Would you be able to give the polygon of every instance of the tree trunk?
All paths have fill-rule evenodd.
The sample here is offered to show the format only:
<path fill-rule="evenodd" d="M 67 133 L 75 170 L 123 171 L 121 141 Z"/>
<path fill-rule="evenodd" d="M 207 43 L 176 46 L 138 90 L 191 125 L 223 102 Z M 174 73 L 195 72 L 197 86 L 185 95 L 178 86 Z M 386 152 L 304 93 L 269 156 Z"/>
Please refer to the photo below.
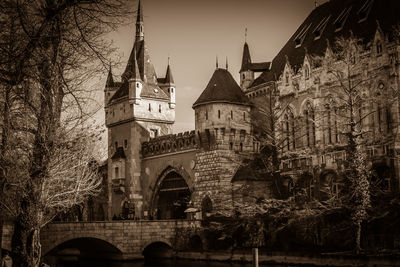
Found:
<path fill-rule="evenodd" d="M 12 239 L 13 255 L 14 255 L 13 262 L 15 267 L 38 267 L 40 262 L 41 255 L 40 236 L 40 228 L 32 228 L 27 225 L 26 221 L 23 215 L 18 217 L 15 221 L 14 226 L 14 231 Z"/>
<path fill-rule="evenodd" d="M 358 220 L 356 224 L 357 228 L 356 237 L 356 254 L 360 254 L 361 250 L 361 226 L 362 228 L 361 220 Z"/>
<path fill-rule="evenodd" d="M 253 255 L 253 267 L 259 267 L 258 252 L 258 248 L 254 248 L 252 249 Z"/>

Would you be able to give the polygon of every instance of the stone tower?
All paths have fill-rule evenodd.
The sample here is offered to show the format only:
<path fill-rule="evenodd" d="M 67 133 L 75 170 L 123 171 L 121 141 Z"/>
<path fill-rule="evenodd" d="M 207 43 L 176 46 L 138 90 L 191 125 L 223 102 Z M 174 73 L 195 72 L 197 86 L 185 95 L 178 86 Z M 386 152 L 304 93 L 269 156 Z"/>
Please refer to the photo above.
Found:
<path fill-rule="evenodd" d="M 242 159 L 249 156 L 256 148 L 251 132 L 250 110 L 251 106 L 249 101 L 228 70 L 217 68 L 211 78 L 207 86 L 200 96 L 193 105 L 195 112 L 195 130 L 199 140 L 200 148 L 196 154 L 195 185 L 194 197 L 192 197 L 195 207 L 204 210 L 203 206 L 211 201 L 214 208 L 219 209 L 227 208 L 220 205 L 228 205 L 231 200 L 230 195 L 225 193 L 230 192 L 231 180 Z"/>
<path fill-rule="evenodd" d="M 145 43 L 143 13 L 141 2 L 139 0 L 136 24 L 136 33 L 132 51 L 124 71 L 121 77 L 121 82 L 115 82 L 110 69 L 105 89 L 105 118 L 108 131 L 108 173 L 110 194 L 109 217 L 119 216 L 121 212 L 121 206 L 127 203 L 130 209 L 135 209 L 135 217 L 142 217 L 143 194 L 140 175 L 141 171 L 141 159 L 140 154 L 141 144 L 151 138 L 172 133 L 172 126 L 175 120 L 175 87 L 170 66 L 168 65 L 165 78 L 158 79 L 150 59 L 149 53 Z"/>

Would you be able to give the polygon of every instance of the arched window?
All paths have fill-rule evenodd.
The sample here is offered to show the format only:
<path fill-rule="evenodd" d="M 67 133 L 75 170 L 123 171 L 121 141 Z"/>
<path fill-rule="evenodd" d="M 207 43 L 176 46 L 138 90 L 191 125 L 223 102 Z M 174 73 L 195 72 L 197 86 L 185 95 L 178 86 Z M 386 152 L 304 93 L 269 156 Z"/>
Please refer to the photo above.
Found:
<path fill-rule="evenodd" d="M 289 119 L 287 114 L 285 114 L 284 119 L 285 128 L 284 126 L 285 136 L 286 136 L 285 139 L 286 147 L 289 152 L 290 148 L 290 143 L 289 139 L 290 135 L 289 128 Z"/>
<path fill-rule="evenodd" d="M 295 136 L 296 133 L 295 132 L 295 121 L 293 113 L 291 111 L 290 115 L 291 125 L 291 133 L 292 141 L 292 145 L 293 151 L 296 147 Z"/>
<path fill-rule="evenodd" d="M 382 45 L 381 41 L 378 40 L 376 44 L 376 50 L 377 56 L 383 55 L 382 54 Z"/>
<path fill-rule="evenodd" d="M 305 122 L 306 139 L 306 143 L 308 147 L 312 147 L 315 146 L 315 119 L 314 110 L 310 103 L 307 103 L 306 108 L 304 112 Z"/>
<path fill-rule="evenodd" d="M 327 106 L 326 104 L 327 121 L 327 130 L 328 144 L 332 144 L 332 129 L 331 112 L 331 108 L 329 104 Z"/>
<path fill-rule="evenodd" d="M 218 110 L 218 118 L 220 118 L 221 112 L 222 111 Z"/>
<path fill-rule="evenodd" d="M 290 109 L 288 109 L 284 117 L 284 127 L 285 139 L 286 147 L 288 151 L 292 149 L 294 150 L 296 147 L 295 136 L 296 138 L 295 125 L 295 119 L 293 113 Z"/>
<path fill-rule="evenodd" d="M 285 82 L 286 86 L 289 85 L 289 74 L 287 71 L 285 74 Z"/>
<path fill-rule="evenodd" d="M 148 111 L 151 111 L 151 104 L 149 102 Z"/>
<path fill-rule="evenodd" d="M 308 65 L 305 65 L 304 73 L 305 77 L 305 79 L 309 79 L 310 75 L 310 69 Z"/>

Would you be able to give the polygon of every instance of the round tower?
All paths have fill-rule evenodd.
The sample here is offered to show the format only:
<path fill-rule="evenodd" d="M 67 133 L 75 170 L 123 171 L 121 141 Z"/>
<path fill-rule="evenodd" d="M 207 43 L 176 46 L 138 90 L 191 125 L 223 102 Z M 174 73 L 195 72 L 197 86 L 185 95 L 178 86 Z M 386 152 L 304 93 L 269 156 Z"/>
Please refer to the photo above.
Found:
<path fill-rule="evenodd" d="M 240 152 L 253 151 L 253 141 L 251 135 L 251 127 L 250 114 L 251 106 L 249 101 L 228 70 L 217 68 L 211 78 L 207 86 L 200 96 L 193 105 L 195 112 L 195 129 L 200 141 L 202 147 L 206 147 L 214 149 L 234 150 Z"/>

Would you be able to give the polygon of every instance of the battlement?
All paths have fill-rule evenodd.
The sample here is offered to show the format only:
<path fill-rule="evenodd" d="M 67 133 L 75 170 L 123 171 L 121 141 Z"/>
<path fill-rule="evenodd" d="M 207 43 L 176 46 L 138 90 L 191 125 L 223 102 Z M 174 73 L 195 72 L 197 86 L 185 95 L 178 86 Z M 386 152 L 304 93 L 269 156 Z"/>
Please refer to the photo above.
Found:
<path fill-rule="evenodd" d="M 195 131 L 187 132 L 182 133 L 166 135 L 155 138 L 150 139 L 150 141 L 142 143 L 142 150 L 141 150 L 143 159 L 144 158 L 164 154 L 172 153 L 182 151 L 193 149 L 198 149 L 198 141 L 196 137 Z"/>

